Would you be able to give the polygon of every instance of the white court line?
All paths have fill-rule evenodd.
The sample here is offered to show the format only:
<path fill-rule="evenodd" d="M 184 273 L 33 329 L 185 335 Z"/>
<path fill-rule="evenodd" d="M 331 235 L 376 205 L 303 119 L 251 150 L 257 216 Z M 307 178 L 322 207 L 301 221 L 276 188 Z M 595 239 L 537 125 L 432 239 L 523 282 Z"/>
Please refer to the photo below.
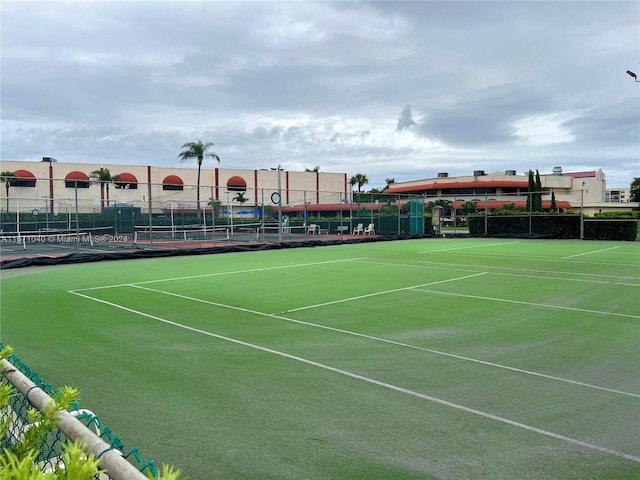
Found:
<path fill-rule="evenodd" d="M 149 291 L 209 305 L 248 313 L 260 316 L 264 316 L 302 325 L 313 327 L 336 332 L 346 334 L 379 342 L 425 352 L 502 369 L 581 386 L 589 388 L 632 397 L 640 398 L 640 394 L 636 394 L 619 390 L 608 388 L 568 379 L 504 365 L 454 354 L 449 353 L 373 336 L 352 331 L 304 321 L 282 316 L 283 315 L 272 314 L 251 310 L 246 308 L 223 304 L 175 293 L 139 286 L 132 284 L 131 287 L 137 288 Z"/>
<path fill-rule="evenodd" d="M 220 272 L 196 275 L 159 279 L 146 281 L 136 282 L 136 285 L 149 284 L 174 281 L 221 276 L 240 274 L 283 269 L 330 264 L 334 263 L 349 262 L 366 258 L 367 257 L 360 257 L 358 258 L 343 259 L 317 262 L 305 263 L 301 264 L 283 265 L 276 266 L 233 271 L 227 272 Z M 131 286 L 131 283 L 125 283 L 123 284 L 117 284 L 94 287 L 75 289 L 74 292 L 86 291 L 122 287 Z"/>
<path fill-rule="evenodd" d="M 511 242 L 498 243 L 482 245 L 477 245 L 458 247 L 434 250 L 422 251 L 416 252 L 419 254 L 426 254 L 437 253 L 441 252 L 458 250 L 474 248 L 478 248 L 491 247 L 507 245 L 511 244 L 515 244 L 522 243 L 519 241 L 515 241 Z"/>
<path fill-rule="evenodd" d="M 417 392 L 327 365 L 283 352 L 217 334 L 175 322 L 103 300 L 94 298 L 71 290 L 70 293 L 145 317 L 154 320 L 190 331 L 240 345 L 316 367 L 371 384 L 419 398 L 435 403 L 529 431 L 589 449 L 619 457 L 628 460 L 640 463 L 640 457 L 635 456 L 593 444 L 528 425 L 505 418 Z"/>
<path fill-rule="evenodd" d="M 628 314 L 602 311 L 593 310 L 562 306 L 547 304 L 528 302 L 497 298 L 455 293 L 429 290 L 418 287 L 410 290 L 436 294 L 452 296 L 485 300 L 531 306 L 580 312 L 587 313 L 592 313 L 601 315 L 625 317 L 626 318 L 640 319 L 640 316 Z"/>
<path fill-rule="evenodd" d="M 421 287 L 457 281 L 480 276 L 485 274 L 488 272 L 481 272 L 470 275 L 444 280 L 431 282 L 424 284 L 394 289 L 356 296 L 338 300 L 292 309 L 286 311 L 285 313 L 295 312 L 304 310 L 314 308 L 361 299 L 376 296 L 408 290 Z"/>
<path fill-rule="evenodd" d="M 533 256 L 529 257 L 523 256 L 511 256 L 495 254 L 491 254 L 484 252 L 478 253 L 456 252 L 456 255 L 461 256 L 471 256 L 475 258 L 489 258 L 493 257 L 496 258 L 520 261 L 543 261 L 546 263 L 560 263 L 572 265 L 578 264 L 591 265 L 603 265 L 611 267 L 615 267 L 619 266 L 624 267 L 633 267 L 637 266 L 637 263 L 626 263 L 626 261 L 619 262 L 581 261 L 572 261 L 568 263 L 561 258 L 554 258 L 542 256 Z"/>
<path fill-rule="evenodd" d="M 620 279 L 639 280 L 639 278 L 635 277 L 616 275 L 597 274 L 589 273 L 555 271 L 542 270 L 511 267 L 504 267 L 488 265 L 465 264 L 445 262 L 425 261 L 412 261 L 415 263 L 429 265 L 442 265 L 443 268 L 450 267 L 467 267 L 479 269 L 488 269 L 511 270 L 525 272 L 544 273 L 564 275 L 609 278 Z M 368 258 L 364 258 L 362 259 L 353 259 L 360 263 L 368 260 Z M 389 261 L 397 261 L 394 259 L 389 259 Z"/>
<path fill-rule="evenodd" d="M 533 277 L 529 274 L 522 273 L 522 274 L 499 272 L 486 272 L 495 275 L 511 276 L 540 279 L 555 280 L 559 280 L 567 282 L 578 282 L 628 286 L 639 287 L 640 284 L 635 284 L 623 282 L 615 282 L 602 280 L 580 279 L 564 277 L 554 277 L 537 275 Z M 455 271 L 472 272 L 475 270 L 465 269 L 459 269 L 427 265 L 421 265 L 398 263 L 383 262 L 362 260 L 356 260 L 357 263 L 403 267 L 433 269 L 443 269 L 449 271 Z M 482 270 L 493 268 L 504 268 L 502 267 L 495 267 L 483 265 L 477 267 Z M 540 271 L 507 268 L 511 270 L 520 270 L 528 272 L 534 272 L 538 273 Z M 614 277 L 617 278 L 625 278 L 623 277 Z"/>
<path fill-rule="evenodd" d="M 616 247 L 612 247 L 593 251 L 586 252 L 578 254 L 567 256 L 561 258 L 566 259 L 573 258 L 585 255 L 589 255 L 591 254 L 598 253 L 615 249 L 620 248 L 620 246 L 614 246 Z"/>

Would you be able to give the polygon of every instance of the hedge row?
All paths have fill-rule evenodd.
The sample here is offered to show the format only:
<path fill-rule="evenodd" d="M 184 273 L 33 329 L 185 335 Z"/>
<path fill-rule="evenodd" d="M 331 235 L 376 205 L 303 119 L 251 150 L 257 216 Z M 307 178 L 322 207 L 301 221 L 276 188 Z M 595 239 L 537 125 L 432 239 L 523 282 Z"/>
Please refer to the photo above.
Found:
<path fill-rule="evenodd" d="M 553 238 L 580 238 L 581 220 L 579 215 L 565 215 L 524 215 L 490 216 L 486 217 L 487 225 L 487 235 L 492 236 L 541 236 Z M 611 240 L 636 241 L 638 234 L 638 219 L 584 219 L 584 239 L 599 240 Z M 485 235 L 485 217 L 481 215 L 468 216 L 469 234 L 474 235 Z"/>

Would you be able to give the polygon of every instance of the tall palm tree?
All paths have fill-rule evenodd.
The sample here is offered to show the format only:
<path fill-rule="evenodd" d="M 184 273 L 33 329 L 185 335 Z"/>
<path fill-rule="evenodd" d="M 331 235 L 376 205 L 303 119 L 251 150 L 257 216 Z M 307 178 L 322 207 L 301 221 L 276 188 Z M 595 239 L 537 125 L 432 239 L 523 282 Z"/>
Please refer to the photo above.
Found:
<path fill-rule="evenodd" d="M 361 173 L 356 173 L 350 180 L 350 184 L 353 186 L 357 185 L 358 189 L 358 203 L 360 203 L 360 199 L 361 187 L 366 184 L 367 184 L 369 180 L 368 179 L 366 175 Z"/>
<path fill-rule="evenodd" d="M 0 183 L 5 183 L 6 193 L 6 212 L 9 213 L 9 189 L 11 185 L 17 178 L 14 172 L 8 171 L 0 172 Z"/>
<path fill-rule="evenodd" d="M 101 205 L 104 209 L 104 204 L 105 190 L 106 188 L 106 206 L 108 207 L 110 202 L 109 189 L 110 184 L 118 180 L 118 174 L 112 174 L 108 168 L 101 168 L 98 170 L 93 171 L 90 175 L 91 183 L 100 185 L 101 193 Z"/>
<path fill-rule="evenodd" d="M 177 157 L 182 161 L 196 158 L 198 166 L 197 181 L 197 212 L 198 222 L 201 218 L 200 201 L 200 189 L 201 167 L 203 161 L 205 157 L 213 159 L 220 163 L 220 157 L 214 153 L 209 153 L 206 151 L 215 146 L 215 144 L 211 142 L 204 143 L 198 139 L 194 142 L 185 143 L 182 147 L 183 151 Z"/>

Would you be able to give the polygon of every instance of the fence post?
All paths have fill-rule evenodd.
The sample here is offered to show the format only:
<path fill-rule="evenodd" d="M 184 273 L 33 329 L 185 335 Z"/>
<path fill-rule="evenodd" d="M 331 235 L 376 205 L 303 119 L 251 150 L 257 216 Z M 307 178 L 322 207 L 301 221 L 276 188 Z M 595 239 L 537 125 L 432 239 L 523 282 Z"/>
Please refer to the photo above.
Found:
<path fill-rule="evenodd" d="M 74 181 L 75 201 L 75 205 L 76 227 L 76 252 L 78 253 L 80 252 L 80 248 L 79 225 L 79 218 L 78 195 L 78 181 L 76 180 Z"/>

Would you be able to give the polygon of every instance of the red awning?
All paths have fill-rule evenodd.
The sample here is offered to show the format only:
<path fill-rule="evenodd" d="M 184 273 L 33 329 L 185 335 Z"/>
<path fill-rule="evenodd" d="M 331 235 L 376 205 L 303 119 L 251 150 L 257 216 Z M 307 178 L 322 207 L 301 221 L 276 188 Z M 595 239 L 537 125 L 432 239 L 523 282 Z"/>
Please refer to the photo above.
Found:
<path fill-rule="evenodd" d="M 183 185 L 183 181 L 182 180 L 179 176 L 175 175 L 169 175 L 161 182 L 165 185 Z"/>
<path fill-rule="evenodd" d="M 117 175 L 117 183 L 124 184 L 129 184 L 138 183 L 137 179 L 133 174 L 124 172 L 126 173 L 121 173 Z"/>
<path fill-rule="evenodd" d="M 246 191 L 247 186 L 246 182 L 242 177 L 238 176 L 232 176 L 227 182 L 227 188 L 232 191 Z"/>
<path fill-rule="evenodd" d="M 84 173 L 79 171 L 72 171 L 65 176 L 65 180 L 68 181 L 82 181 L 84 182 L 89 181 L 89 177 Z"/>
<path fill-rule="evenodd" d="M 27 170 L 17 170 L 13 172 L 18 181 L 31 181 L 36 179 L 34 175 L 34 174 Z"/>

